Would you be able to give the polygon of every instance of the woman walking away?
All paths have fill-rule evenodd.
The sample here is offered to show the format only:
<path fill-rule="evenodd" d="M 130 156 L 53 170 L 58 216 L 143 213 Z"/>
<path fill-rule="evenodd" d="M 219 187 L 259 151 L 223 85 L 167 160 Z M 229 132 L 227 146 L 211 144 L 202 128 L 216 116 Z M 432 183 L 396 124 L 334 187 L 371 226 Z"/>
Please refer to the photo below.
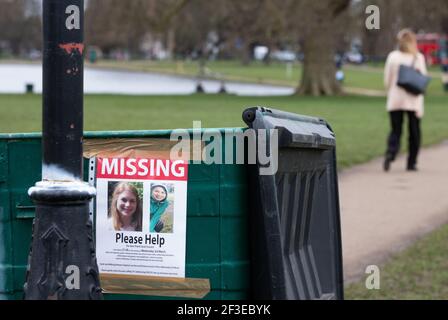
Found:
<path fill-rule="evenodd" d="M 398 33 L 397 39 L 398 43 L 398 50 L 394 50 L 388 55 L 385 67 L 384 76 L 384 81 L 387 91 L 387 110 L 390 116 L 391 130 L 387 143 L 387 149 L 383 166 L 385 171 L 389 171 L 391 163 L 394 161 L 400 149 L 400 142 L 402 131 L 402 124 L 405 113 L 408 119 L 409 137 L 408 136 L 409 149 L 409 153 L 407 161 L 407 171 L 417 171 L 417 159 L 420 147 L 421 138 L 420 123 L 424 113 L 424 94 L 416 95 L 408 92 L 397 84 L 400 66 L 401 65 L 411 66 L 422 74 L 427 75 L 427 70 L 424 56 L 418 52 L 416 34 L 409 29 L 404 29 Z"/>

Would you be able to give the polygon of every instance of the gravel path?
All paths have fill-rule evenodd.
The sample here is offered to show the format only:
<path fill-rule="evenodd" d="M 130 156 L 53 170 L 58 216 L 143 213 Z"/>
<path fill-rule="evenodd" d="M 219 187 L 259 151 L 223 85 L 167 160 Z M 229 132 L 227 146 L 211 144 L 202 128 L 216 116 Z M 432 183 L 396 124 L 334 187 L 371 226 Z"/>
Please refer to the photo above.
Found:
<path fill-rule="evenodd" d="M 448 141 L 439 145 L 421 150 L 418 172 L 409 172 L 405 170 L 406 159 L 405 155 L 401 155 L 392 165 L 390 172 L 386 173 L 382 170 L 382 159 L 377 159 L 368 163 L 345 170 L 339 174 L 339 185 L 345 282 L 351 282 L 359 279 L 365 275 L 366 266 L 371 265 L 381 266 L 390 256 L 411 244 L 412 242 L 443 224 L 448 223 Z"/>

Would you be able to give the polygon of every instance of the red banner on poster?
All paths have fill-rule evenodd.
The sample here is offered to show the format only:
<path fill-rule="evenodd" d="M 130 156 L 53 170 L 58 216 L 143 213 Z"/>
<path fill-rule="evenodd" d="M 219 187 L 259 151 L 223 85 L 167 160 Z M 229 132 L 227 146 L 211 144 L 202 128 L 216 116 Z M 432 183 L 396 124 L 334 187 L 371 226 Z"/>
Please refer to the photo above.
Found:
<path fill-rule="evenodd" d="M 118 179 L 151 180 L 164 180 L 187 181 L 188 175 L 188 165 L 187 161 L 183 160 L 155 159 L 139 158 L 97 158 L 97 178 Z"/>

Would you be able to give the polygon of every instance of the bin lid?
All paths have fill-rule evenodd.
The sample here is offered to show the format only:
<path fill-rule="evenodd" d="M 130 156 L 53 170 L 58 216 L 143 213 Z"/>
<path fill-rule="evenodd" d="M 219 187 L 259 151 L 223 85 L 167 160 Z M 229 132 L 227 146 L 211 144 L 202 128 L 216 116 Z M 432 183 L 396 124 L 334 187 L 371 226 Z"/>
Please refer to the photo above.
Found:
<path fill-rule="evenodd" d="M 243 119 L 249 127 L 256 129 L 279 129 L 279 147 L 302 147 L 324 149 L 330 149 L 335 147 L 335 135 L 331 128 L 325 120 L 318 118 L 299 115 L 263 107 L 254 107 L 246 110 L 243 114 Z"/>

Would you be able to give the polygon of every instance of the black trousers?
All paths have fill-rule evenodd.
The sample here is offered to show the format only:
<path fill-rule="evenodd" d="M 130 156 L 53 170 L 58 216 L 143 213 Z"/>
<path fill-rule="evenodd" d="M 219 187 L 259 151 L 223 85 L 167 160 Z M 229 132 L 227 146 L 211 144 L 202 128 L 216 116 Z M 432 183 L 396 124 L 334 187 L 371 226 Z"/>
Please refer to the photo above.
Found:
<path fill-rule="evenodd" d="M 408 140 L 409 148 L 409 152 L 407 164 L 408 168 L 416 165 L 421 142 L 420 119 L 416 117 L 415 112 L 409 111 L 393 111 L 389 112 L 391 124 L 391 132 L 388 139 L 387 154 L 390 158 L 394 160 L 400 149 L 400 142 L 402 131 L 402 126 L 403 122 L 404 114 L 408 114 L 408 127 L 409 135 Z"/>

